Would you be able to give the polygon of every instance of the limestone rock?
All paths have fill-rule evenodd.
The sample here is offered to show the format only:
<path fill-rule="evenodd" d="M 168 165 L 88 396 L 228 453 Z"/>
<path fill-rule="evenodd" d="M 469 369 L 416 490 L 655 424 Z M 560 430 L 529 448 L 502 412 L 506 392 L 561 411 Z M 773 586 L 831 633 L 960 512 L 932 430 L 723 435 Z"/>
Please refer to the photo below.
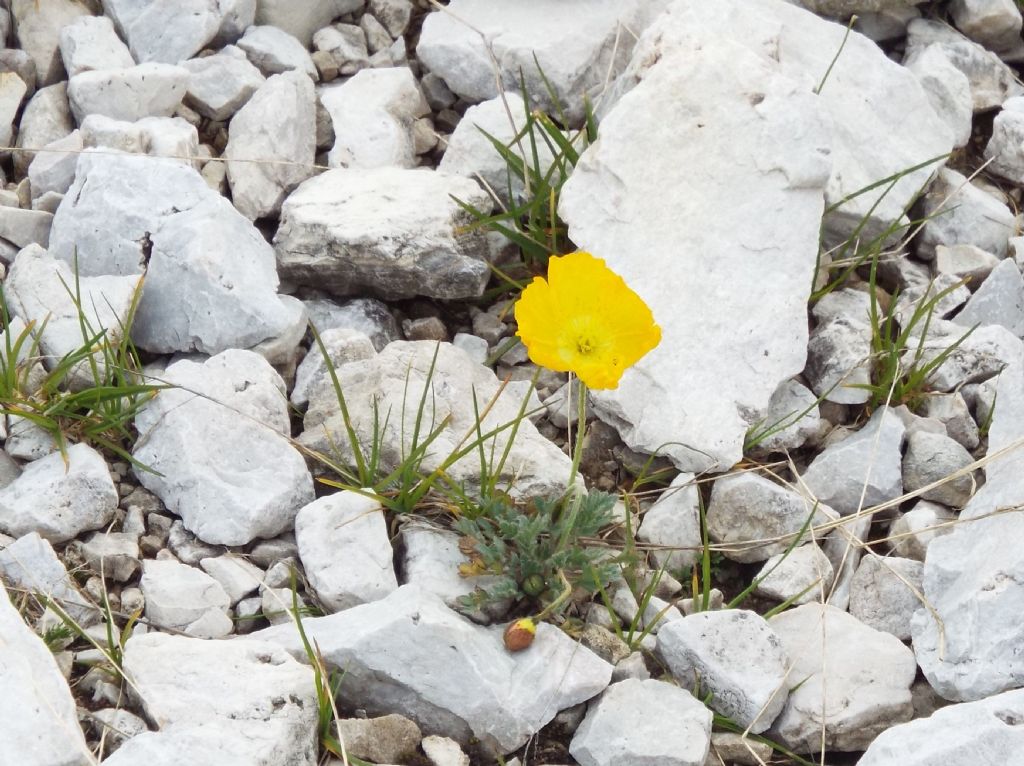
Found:
<path fill-rule="evenodd" d="M 135 62 L 128 48 L 117 35 L 110 19 L 104 16 L 83 16 L 62 29 L 60 33 L 60 51 L 68 76 L 71 77 L 84 71 L 95 70 L 127 68 L 134 66 Z"/>
<path fill-rule="evenodd" d="M 133 121 L 148 116 L 171 116 L 181 103 L 186 93 L 189 75 L 188 70 L 175 65 L 156 63 L 145 63 L 128 68 L 81 72 L 70 79 L 68 85 L 68 96 L 72 111 L 79 125 L 89 114 L 100 114 L 120 120 Z"/>
<path fill-rule="evenodd" d="M 813 513 L 812 525 L 825 524 L 837 515 L 830 508 L 801 496 L 798 492 L 775 483 L 753 472 L 747 472 L 723 477 L 715 482 L 707 511 L 708 534 L 713 541 L 730 545 L 723 553 L 727 558 L 746 563 L 762 561 L 785 551 Z M 771 541 L 754 543 L 750 541 Z"/>
<path fill-rule="evenodd" d="M 902 766 L 928 766 L 939 763 L 949 766 L 1002 766 L 1013 762 L 1024 747 L 1024 733 L 1018 723 L 1024 715 L 1024 689 L 1001 693 L 976 702 L 953 705 L 939 709 L 930 716 L 894 726 L 879 735 L 858 762 L 858 766 L 887 766 L 898 763 Z"/>
<path fill-rule="evenodd" d="M 498 97 L 495 72 L 484 40 L 477 30 L 484 29 L 500 69 L 502 84 L 507 91 L 519 91 L 521 72 L 531 101 L 552 114 L 556 112 L 544 78 L 550 83 L 555 97 L 573 122 L 583 119 L 585 93 L 593 101 L 611 77 L 622 71 L 633 48 L 635 38 L 666 4 L 665 0 L 645 3 L 634 0 L 587 0 L 581 5 L 568 6 L 556 0 L 528 0 L 524 2 L 496 4 L 483 0 L 454 0 L 446 12 L 433 12 L 425 18 L 416 53 L 427 69 L 442 78 L 452 91 L 472 103 Z"/>
<path fill-rule="evenodd" d="M 913 646 L 919 664 L 932 687 L 946 699 L 965 701 L 978 700 L 1024 684 L 1024 662 L 1016 650 L 1021 633 L 1019 616 L 1024 606 L 1024 561 L 1020 546 L 1011 543 L 1024 535 L 1024 520 L 1019 513 L 999 511 L 1024 504 L 1020 478 L 1024 466 L 1020 449 L 1003 452 L 1024 437 L 1024 367 L 1018 361 L 1003 371 L 997 379 L 997 402 L 989 434 L 988 454 L 994 458 L 985 466 L 986 482 L 959 514 L 962 522 L 929 543 L 924 569 L 923 594 L 944 626 L 941 631 L 930 610 L 919 608 L 912 622 Z"/>
<path fill-rule="evenodd" d="M 942 168 L 920 202 L 920 215 L 927 219 L 918 238 L 917 256 L 929 260 L 934 259 L 937 246 L 972 245 L 999 258 L 1006 257 L 1008 240 L 1016 231 L 1016 219 L 1008 207 L 952 169 Z"/>
<path fill-rule="evenodd" d="M 101 528 L 110 522 L 117 507 L 118 497 L 105 460 L 97 451 L 85 444 L 78 444 L 67 447 L 65 456 L 55 452 L 28 465 L 16 480 L 0 491 L 0 528 L 16 537 L 35 531 L 50 542 L 59 543 L 72 539 L 82 532 Z"/>
<path fill-rule="evenodd" d="M 296 516 L 295 529 L 296 540 L 305 573 L 321 602 L 332 612 L 341 611 L 360 604 L 384 598 L 398 587 L 393 562 L 394 552 L 390 543 L 382 506 L 377 500 L 349 491 L 343 491 L 319 499 L 303 507 Z"/>
<path fill-rule="evenodd" d="M 220 121 L 228 120 L 238 109 L 242 107 L 263 84 L 265 79 L 258 69 L 248 60 L 244 51 L 234 46 L 227 46 L 215 55 L 185 61 L 180 65 L 191 73 L 184 102 L 208 119 Z"/>
<path fill-rule="evenodd" d="M 975 113 L 989 110 L 999 106 L 1009 98 L 1024 94 L 1024 87 L 1017 82 L 1014 71 L 995 54 L 967 38 L 952 27 L 937 20 L 925 19 L 915 19 L 908 25 L 906 58 L 911 59 L 923 48 L 935 46 L 958 69 L 967 77 L 970 85 Z"/>
<path fill-rule="evenodd" d="M 557 711 L 589 699 L 607 687 L 613 667 L 546 622 L 538 625 L 536 639 L 527 651 L 510 655 L 503 646 L 500 627 L 489 629 L 474 625 L 443 605 L 439 600 L 408 584 L 381 600 L 324 617 L 303 620 L 308 639 L 317 642 L 329 668 L 344 669 L 346 681 L 340 691 L 341 701 L 356 703 L 371 715 L 398 713 L 415 721 L 426 734 L 442 732 L 465 743 L 473 736 L 505 753 L 515 749 L 554 717 Z M 302 661 L 306 656 L 294 625 L 288 624 L 259 631 L 251 637 L 280 644 Z"/>
<path fill-rule="evenodd" d="M 144 562 L 140 588 L 145 598 L 145 617 L 156 626 L 185 632 L 200 638 L 220 638 L 231 632 L 231 622 L 226 613 L 231 602 L 228 595 L 217 581 L 197 568 L 172 560 L 154 560 L 148 559 Z M 208 630 L 207 626 L 213 626 L 215 630 Z"/>
<path fill-rule="evenodd" d="M 142 409 L 135 421 L 140 435 L 133 457 L 163 475 L 139 471 L 139 482 L 160 497 L 169 509 L 181 516 L 186 527 L 206 543 L 243 545 L 258 537 L 274 537 L 290 527 L 298 510 L 313 499 L 312 480 L 301 455 L 285 438 L 289 428 L 284 383 L 263 358 L 250 351 L 229 350 L 200 363 L 184 360 L 171 364 L 160 378 L 183 388 L 165 390 Z"/>
<path fill-rule="evenodd" d="M 218 764 L 264 766 L 278 765 L 313 766 L 317 762 L 316 722 L 317 708 L 312 671 L 272 644 L 247 638 L 230 641 L 204 641 L 192 638 L 152 633 L 128 639 L 123 664 L 149 718 L 162 729 L 155 737 L 212 739 L 212 735 L 219 735 L 224 745 L 207 744 L 199 760 L 216 755 L 221 747 L 229 753 L 227 760 L 216 759 Z M 162 766 L 173 761 L 156 760 Z M 192 748 L 182 747 L 183 754 Z"/>
<path fill-rule="evenodd" d="M 93 762 L 88 745 L 78 723 L 74 699 L 52 653 L 44 643 L 25 623 L 10 601 L 6 589 L 0 583 L 0 644 L 4 646 L 3 677 L 4 694 L 0 695 L 0 736 L 3 740 L 4 758 L 23 766 L 86 766 Z"/>
<path fill-rule="evenodd" d="M 315 153 L 315 96 L 312 82 L 305 74 L 293 70 L 269 78 L 231 120 L 228 143 L 224 153 L 233 200 L 237 209 L 251 220 L 277 214 L 285 197 L 303 181 L 310 177 Z"/>
<path fill-rule="evenodd" d="M 829 605 L 809 604 L 784 612 L 769 620 L 769 625 L 779 636 L 792 666 L 786 680 L 790 692 L 785 707 L 767 736 L 797 751 L 816 753 L 824 746 L 827 750 L 856 751 L 865 749 L 878 734 L 896 724 L 910 719 L 913 713 L 910 690 L 916 671 L 913 653 L 893 636 L 867 627 L 846 613 Z"/>
<path fill-rule="evenodd" d="M 906 428 L 890 408 L 883 407 L 877 410 L 862 429 L 838 444 L 829 447 L 814 459 L 803 475 L 802 481 L 818 500 L 828 505 L 844 516 L 900 496 L 903 490 L 901 460 L 901 450 Z"/>
<path fill-rule="evenodd" d="M 570 754 L 583 766 L 609 766 L 626 763 L 647 763 L 662 766 L 703 766 L 710 744 L 711 713 L 687 691 L 662 681 L 629 679 L 612 684 L 589 710 L 569 745 Z"/>
<path fill-rule="evenodd" d="M 320 101 L 331 116 L 336 140 L 328 155 L 328 164 L 332 167 L 369 168 L 382 167 L 416 167 L 416 154 L 413 127 L 415 120 L 429 113 L 429 108 L 409 67 L 393 67 L 380 69 L 366 69 L 340 84 L 321 88 Z"/>
<path fill-rule="evenodd" d="M 644 513 L 637 534 L 637 539 L 656 546 L 666 546 L 662 548 L 655 548 L 651 554 L 658 566 L 662 566 L 671 572 L 686 571 L 699 559 L 702 547 L 699 508 L 699 491 L 693 475 L 684 473 L 676 477 L 658 500 Z"/>
<path fill-rule="evenodd" d="M 829 141 L 819 101 L 796 80 L 780 72 L 777 62 L 737 40 L 735 28 L 748 22 L 762 31 L 741 34 L 748 39 L 780 26 L 775 14 L 806 13 L 785 4 L 677 2 L 642 38 L 623 82 L 634 85 L 601 121 L 601 139 L 584 153 L 561 194 L 560 211 L 574 243 L 604 259 L 649 304 L 664 336 L 660 345 L 625 374 L 617 390 L 595 392 L 595 409 L 600 418 L 614 425 L 630 448 L 668 454 L 682 471 L 727 470 L 739 460 L 749 423 L 760 418 L 778 384 L 803 369 L 807 342 L 806 306 L 818 245 L 824 192 L 830 168 Z M 732 204 L 740 196 L 759 199 L 755 210 Z M 821 29 L 815 28 L 814 49 L 821 50 Z M 780 210 L 786 210 L 786 227 L 777 226 Z M 748 146 L 740 159 L 729 147 Z M 655 411 L 644 403 L 663 402 Z M 770 11 L 773 20 L 759 20 Z"/>
<path fill-rule="evenodd" d="M 245 51 L 250 60 L 264 75 L 269 76 L 292 70 L 304 71 L 315 82 L 318 78 L 317 71 L 309 52 L 303 44 L 293 36 L 277 26 L 257 25 L 249 28 L 238 42 L 238 47 Z"/>
<path fill-rule="evenodd" d="M 851 584 L 849 610 L 852 615 L 870 627 L 890 633 L 903 641 L 911 638 L 910 624 L 915 611 L 922 605 L 918 595 L 921 589 L 923 563 L 918 561 L 895 557 L 880 557 L 871 553 L 862 559 Z"/>
<path fill-rule="evenodd" d="M 699 682 L 702 693 L 712 693 L 711 708 L 755 733 L 765 732 L 780 713 L 786 701 L 785 681 L 787 660 L 779 638 L 763 618 L 751 611 L 727 609 L 718 611 L 699 612 L 674 621 L 659 629 L 657 639 L 657 651 L 683 689 L 691 689 Z"/>
<path fill-rule="evenodd" d="M 490 275 L 485 238 L 481 232 L 463 233 L 458 229 L 471 221 L 469 215 L 452 200 L 451 196 L 482 209 L 490 205 L 488 196 L 472 180 L 426 170 L 382 168 L 369 170 L 335 169 L 304 182 L 286 199 L 282 207 L 281 223 L 274 240 L 282 276 L 295 283 L 306 284 L 341 295 L 368 290 L 388 300 L 423 295 L 446 300 L 480 296 Z"/>

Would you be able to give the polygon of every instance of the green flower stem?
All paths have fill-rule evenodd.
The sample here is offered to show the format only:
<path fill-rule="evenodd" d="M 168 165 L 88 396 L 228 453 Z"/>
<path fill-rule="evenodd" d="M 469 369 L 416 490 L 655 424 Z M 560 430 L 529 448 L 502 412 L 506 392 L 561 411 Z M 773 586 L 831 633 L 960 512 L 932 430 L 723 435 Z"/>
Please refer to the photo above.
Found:
<path fill-rule="evenodd" d="M 577 415 L 578 413 L 576 440 L 572 455 L 572 462 L 568 486 L 570 492 L 575 483 L 582 456 L 586 425 L 586 409 L 587 385 L 580 379 L 579 384 L 579 392 L 577 404 Z M 573 376 L 570 372 L 568 394 L 571 400 Z"/>

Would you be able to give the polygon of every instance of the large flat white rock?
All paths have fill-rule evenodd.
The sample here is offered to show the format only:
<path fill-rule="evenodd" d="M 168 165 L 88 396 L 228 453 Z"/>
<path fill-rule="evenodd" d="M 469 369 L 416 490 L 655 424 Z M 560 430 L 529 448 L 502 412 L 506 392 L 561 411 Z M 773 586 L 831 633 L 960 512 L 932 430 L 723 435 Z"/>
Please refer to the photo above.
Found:
<path fill-rule="evenodd" d="M 741 458 L 744 432 L 764 409 L 778 384 L 804 368 L 807 344 L 807 300 L 813 276 L 825 187 L 830 171 L 828 131 L 819 104 L 803 83 L 786 75 L 776 61 L 715 29 L 740 12 L 733 2 L 723 2 L 720 20 L 704 19 L 690 3 L 677 3 L 641 42 L 637 57 L 660 50 L 660 60 L 645 70 L 634 69 L 636 84 L 601 122 L 599 141 L 587 151 L 563 190 L 560 209 L 574 243 L 604 259 L 647 301 L 663 331 L 662 343 L 624 376 L 617 390 L 595 395 L 598 415 L 617 426 L 629 446 L 646 451 L 662 450 L 684 471 L 727 470 Z M 681 34 L 693 24 L 699 25 L 689 38 Z"/>

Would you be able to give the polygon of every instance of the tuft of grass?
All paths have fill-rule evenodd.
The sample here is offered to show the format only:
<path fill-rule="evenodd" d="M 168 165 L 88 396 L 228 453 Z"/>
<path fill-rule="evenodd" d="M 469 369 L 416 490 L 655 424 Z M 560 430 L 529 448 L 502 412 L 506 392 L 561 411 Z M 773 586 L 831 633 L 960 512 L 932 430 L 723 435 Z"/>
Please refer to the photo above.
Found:
<path fill-rule="evenodd" d="M 538 63 L 537 67 L 555 106 L 556 117 L 531 106 L 525 83 L 521 87 L 525 111 L 523 126 L 507 144 L 480 128 L 506 165 L 508 207 L 500 196 L 490 189 L 494 203 L 500 210 L 496 213 L 479 209 L 456 198 L 452 198 L 475 219 L 467 230 L 485 229 L 503 234 L 520 249 L 521 262 L 508 269 L 493 267 L 497 276 L 513 289 L 521 289 L 523 280 L 534 274 L 544 272 L 549 256 L 570 252 L 576 248 L 568 237 L 568 228 L 557 212 L 561 191 L 579 160 L 580 154 L 597 139 L 597 123 L 591 105 L 587 102 L 584 126 L 576 131 L 564 131 L 562 126 L 568 124 L 560 103 Z M 521 199 L 517 199 L 515 189 L 521 184 L 524 189 Z"/>
<path fill-rule="evenodd" d="M 39 341 L 47 322 L 23 324 L 11 318 L 3 291 L 0 286 L 0 331 L 4 335 L 0 350 L 0 415 L 26 421 L 44 430 L 64 455 L 70 442 L 85 442 L 113 453 L 137 467 L 148 470 L 130 455 L 134 437 L 131 423 L 141 407 L 166 386 L 143 382 L 140 359 L 128 333 L 141 296 L 141 280 L 127 315 L 114 335 L 106 328 L 95 327 L 84 309 L 76 271 L 75 285 L 64 285 L 76 306 L 82 337 L 82 344 L 58 360 L 48 359 L 41 353 Z"/>

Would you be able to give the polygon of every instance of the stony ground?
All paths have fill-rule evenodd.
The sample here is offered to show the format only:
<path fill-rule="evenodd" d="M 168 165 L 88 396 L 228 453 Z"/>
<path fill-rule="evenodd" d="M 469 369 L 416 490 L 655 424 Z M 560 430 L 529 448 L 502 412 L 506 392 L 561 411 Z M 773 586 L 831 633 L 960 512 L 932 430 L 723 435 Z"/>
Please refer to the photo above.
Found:
<path fill-rule="evenodd" d="M 1024 44 L 1015 0 L 64 0 L 0 0 L 0 251 L 4 304 L 0 382 L 0 764 L 15 766 L 310 766 L 323 763 L 709 766 L 796 763 L 928 766 L 1024 765 L 1024 342 L 1024 242 L 1019 211 L 1024 173 Z M 577 391 L 566 375 L 535 367 L 515 338 L 513 278 L 544 274 L 528 243 L 473 218 L 522 205 L 547 217 L 501 222 L 603 258 L 650 305 L 663 339 L 613 390 L 590 391 L 579 477 L 571 460 Z M 577 516 L 543 510 L 571 481 L 618 497 L 602 524 L 577 536 Z M 516 178 L 486 133 L 545 172 L 553 195 L 533 206 L 540 184 Z M 560 598 L 567 554 L 614 566 L 597 590 L 577 572 Z M 544 610 L 532 644 L 513 654 L 502 641 L 506 623 Z M 486 524 L 501 530 L 500 568 L 486 566 Z M 352 437 L 374 449 L 375 470 L 359 472 Z M 516 538 L 516 524 L 550 523 Z"/>

